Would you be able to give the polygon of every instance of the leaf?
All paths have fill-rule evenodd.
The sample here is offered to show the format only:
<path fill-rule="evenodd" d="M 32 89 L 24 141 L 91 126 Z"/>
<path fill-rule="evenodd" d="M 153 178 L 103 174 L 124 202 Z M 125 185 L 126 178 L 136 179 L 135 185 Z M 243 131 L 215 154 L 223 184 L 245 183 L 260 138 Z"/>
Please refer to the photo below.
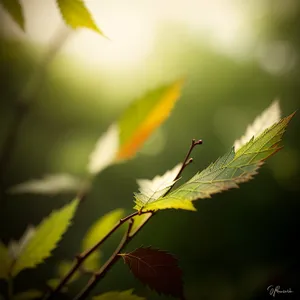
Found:
<path fill-rule="evenodd" d="M 103 32 L 98 28 L 91 15 L 87 8 L 82 0 L 56 0 L 61 14 L 66 24 L 75 29 L 81 27 L 90 29 L 97 32 L 103 36 Z"/>
<path fill-rule="evenodd" d="M 267 129 L 259 136 L 250 140 L 235 153 L 234 147 L 226 154 L 200 173 L 198 173 L 188 181 L 175 190 L 171 192 L 166 196 L 160 198 L 153 202 L 149 203 L 145 206 L 143 202 L 138 198 L 136 198 L 136 209 L 145 211 L 172 208 L 178 208 L 189 209 L 184 207 L 188 202 L 192 205 L 192 201 L 205 198 L 210 198 L 212 194 L 219 193 L 232 188 L 237 188 L 239 183 L 245 182 L 251 180 L 266 159 L 280 150 L 279 144 L 287 126 L 294 115 L 293 113 Z"/>
<path fill-rule="evenodd" d="M 10 241 L 8 248 L 10 256 L 12 257 L 14 261 L 17 260 L 23 250 L 30 240 L 35 234 L 36 232 L 34 227 L 32 226 L 28 226 L 28 228 L 27 228 L 22 236 L 19 241 L 15 241 L 15 240 Z"/>
<path fill-rule="evenodd" d="M 51 289 L 52 290 L 53 290 L 59 285 L 60 281 L 60 279 L 58 278 L 54 278 L 47 280 L 46 285 L 47 283 L 47 287 Z M 66 286 L 65 286 L 61 289 L 61 293 L 62 292 L 64 293 L 68 291 L 68 287 Z"/>
<path fill-rule="evenodd" d="M 146 300 L 145 298 L 137 296 L 132 294 L 133 290 L 134 289 L 129 290 L 120 292 L 108 292 L 101 295 L 96 296 L 91 299 L 93 300 Z"/>
<path fill-rule="evenodd" d="M 57 271 L 59 278 L 64 278 L 68 272 L 69 272 L 72 267 L 74 263 L 71 261 L 63 260 L 58 264 Z M 77 280 L 80 276 L 80 272 L 78 270 L 71 278 L 68 282 L 68 284 Z"/>
<path fill-rule="evenodd" d="M 152 216 L 152 213 L 150 212 L 144 214 L 135 216 L 133 219 L 134 220 L 133 225 L 130 231 L 129 236 L 130 237 L 134 236 L 139 228 L 145 223 L 149 220 L 148 219 Z"/>
<path fill-rule="evenodd" d="M 182 164 L 181 163 L 177 165 L 171 170 L 167 171 L 164 175 L 155 177 L 151 180 L 143 179 L 138 179 L 137 182 L 140 188 L 139 189 L 140 193 L 144 195 L 147 199 L 148 197 L 147 203 L 157 200 L 159 197 L 163 196 L 170 187 L 175 184 L 175 179 L 181 168 Z"/>
<path fill-rule="evenodd" d="M 24 269 L 29 268 L 33 268 L 42 262 L 51 255 L 52 250 L 56 247 L 62 236 L 66 231 L 69 226 L 77 208 L 79 201 L 80 200 L 76 199 L 71 202 L 60 209 L 61 210 L 54 211 L 37 226 L 35 234 L 29 241 L 20 254 L 15 263 L 12 270 L 12 275 L 15 276 Z"/>
<path fill-rule="evenodd" d="M 15 194 L 26 193 L 38 194 L 53 195 L 60 193 L 66 193 L 77 192 L 83 185 L 82 180 L 73 176 L 69 174 L 53 174 L 51 175 L 47 175 L 42 179 L 29 180 L 27 182 L 16 185 L 9 189 L 9 193 Z"/>
<path fill-rule="evenodd" d="M 125 262 L 129 267 L 136 278 L 153 289 L 160 293 L 180 298 L 183 298 L 183 289 L 182 272 L 178 266 L 178 261 L 174 256 L 164 251 L 151 248 L 152 247 L 143 248 L 141 247 L 129 253 L 121 254 Z"/>
<path fill-rule="evenodd" d="M 149 205 L 150 203 L 154 202 L 161 197 L 168 191 L 171 186 L 175 184 L 175 179 L 181 168 L 182 164 L 177 164 L 173 169 L 168 171 L 164 175 L 155 177 L 151 180 L 143 179 L 136 180 L 139 186 L 139 193 L 135 193 L 135 197 L 138 208 L 140 210 L 145 206 Z"/>
<path fill-rule="evenodd" d="M 88 169 L 91 174 L 97 174 L 111 164 L 115 159 L 119 146 L 119 130 L 117 124 L 112 124 L 105 134 L 100 137 L 96 144 L 95 148 L 90 156 L 88 165 Z"/>
<path fill-rule="evenodd" d="M 88 170 L 91 174 L 96 174 L 111 164 L 126 160 L 132 158 L 155 129 L 161 125 L 164 120 L 168 117 L 176 101 L 179 97 L 183 82 L 182 80 L 178 80 L 168 85 L 165 85 L 154 90 L 137 100 L 126 110 L 120 118 L 119 121 L 110 126 L 108 130 L 97 142 L 94 150 L 89 157 Z"/>
<path fill-rule="evenodd" d="M 14 294 L 13 300 L 28 300 L 40 298 L 43 294 L 41 291 L 33 289 L 30 289 L 30 290 L 16 294 L 15 296 Z"/>
<path fill-rule="evenodd" d="M 281 116 L 281 112 L 278 99 L 272 102 L 272 103 L 267 109 L 262 112 L 262 114 L 257 117 L 252 124 L 248 126 L 245 135 L 243 136 L 239 139 L 234 142 L 235 151 L 239 150 L 242 146 L 246 144 L 252 137 L 256 137 L 260 135 L 264 130 L 276 123 L 279 122 Z"/>
<path fill-rule="evenodd" d="M 124 215 L 125 213 L 123 209 L 117 209 L 108 213 L 95 222 L 88 231 L 83 240 L 82 245 L 82 250 L 84 251 L 90 248 L 107 235 L 107 234 L 114 226 Z M 86 259 L 84 263 L 84 268 L 88 270 L 95 270 L 99 268 L 100 255 L 100 251 L 96 251 Z"/>
<path fill-rule="evenodd" d="M 13 261 L 10 255 L 9 256 L 9 251 L 7 247 L 0 241 L 0 279 L 8 279 L 9 277 L 10 268 L 11 268 Z"/>
<path fill-rule="evenodd" d="M 119 160 L 128 159 L 135 155 L 137 151 L 154 130 L 168 117 L 176 101 L 179 97 L 183 83 L 183 80 L 178 80 L 170 84 L 163 86 L 152 91 L 136 101 L 127 109 L 121 118 L 118 123 L 120 130 L 120 146 L 117 158 Z"/>
<path fill-rule="evenodd" d="M 8 12 L 13 19 L 19 26 L 23 31 L 25 30 L 25 26 L 24 24 L 25 22 L 22 7 L 19 1 L 20 0 L 0 0 L 0 2 L 5 10 Z"/>

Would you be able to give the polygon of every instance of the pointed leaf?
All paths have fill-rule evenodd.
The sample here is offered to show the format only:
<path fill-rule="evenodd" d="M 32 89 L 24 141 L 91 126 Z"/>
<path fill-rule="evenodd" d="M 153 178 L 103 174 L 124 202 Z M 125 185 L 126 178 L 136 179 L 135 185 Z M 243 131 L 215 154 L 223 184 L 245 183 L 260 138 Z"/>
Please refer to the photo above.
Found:
<path fill-rule="evenodd" d="M 136 278 L 158 292 L 180 298 L 183 298 L 183 289 L 182 272 L 178 266 L 178 261 L 174 256 L 164 251 L 151 248 L 150 246 L 146 248 L 139 248 L 129 253 L 122 254 L 124 261 L 129 267 Z"/>
<path fill-rule="evenodd" d="M 177 99 L 179 98 L 183 81 L 179 80 L 167 85 L 163 86 L 154 90 L 137 100 L 126 110 L 119 120 L 119 121 L 110 126 L 108 130 L 98 141 L 94 150 L 90 156 L 88 166 L 88 171 L 92 174 L 96 174 L 101 171 L 109 165 L 121 161 L 132 158 L 141 147 L 147 139 L 154 131 L 158 127 L 162 124 L 169 115 Z"/>
<path fill-rule="evenodd" d="M 10 268 L 11 268 L 13 261 L 9 253 L 9 251 L 7 247 L 0 241 L 0 279 L 8 279 L 9 277 Z"/>
<path fill-rule="evenodd" d="M 30 289 L 30 290 L 16 294 L 15 296 L 14 294 L 13 300 L 28 300 L 40 298 L 43 294 L 41 291 L 33 289 Z"/>
<path fill-rule="evenodd" d="M 180 204 L 193 201 L 199 199 L 210 198 L 212 194 L 218 193 L 233 188 L 237 188 L 239 183 L 249 181 L 256 174 L 258 169 L 266 159 L 280 150 L 279 144 L 287 126 L 294 114 L 291 115 L 281 120 L 266 130 L 260 135 L 254 139 L 253 138 L 235 153 L 234 147 L 226 154 L 200 173 L 198 173 L 187 182 L 167 195 L 166 197 L 162 197 L 153 202 L 149 203 L 144 207 L 142 202 L 138 197 L 136 200 L 136 209 L 143 209 L 143 211 L 164 209 L 169 208 L 178 208 Z"/>
<path fill-rule="evenodd" d="M 159 88 L 150 92 L 140 99 L 136 100 L 125 112 L 118 123 L 120 130 L 120 148 L 117 157 L 118 160 L 128 159 L 135 155 L 137 151 L 154 130 L 168 117 L 176 101 L 180 96 L 181 89 L 183 84 L 183 80 L 178 80 L 170 84 Z"/>
<path fill-rule="evenodd" d="M 26 182 L 16 185 L 9 189 L 8 193 L 9 192 L 13 194 L 27 193 L 38 194 L 53 195 L 61 193 L 66 193 L 77 192 L 83 186 L 82 180 L 73 176 L 69 174 L 53 174 L 51 175 L 47 175 L 42 179 L 38 179 L 30 180 Z"/>
<path fill-rule="evenodd" d="M 20 27 L 23 31 L 25 30 L 25 26 L 24 24 L 25 22 L 22 7 L 19 0 L 0 0 L 0 3 L 4 8 L 10 15 L 13 19 Z"/>
<path fill-rule="evenodd" d="M 66 231 L 69 226 L 77 208 L 79 201 L 80 200 L 76 199 L 71 202 L 60 209 L 61 210 L 54 211 L 37 226 L 35 235 L 31 238 L 20 254 L 13 267 L 12 271 L 12 275 L 15 276 L 24 269 L 29 268 L 33 268 L 42 262 L 51 255 L 52 250 L 56 247 L 62 236 Z"/>
<path fill-rule="evenodd" d="M 146 300 L 145 298 L 137 296 L 131 293 L 134 291 L 132 289 L 130 290 L 119 292 L 109 292 L 93 297 L 92 300 Z"/>
<path fill-rule="evenodd" d="M 108 235 L 107 234 L 119 220 L 123 217 L 125 213 L 123 209 L 117 209 L 108 213 L 95 222 L 88 231 L 82 242 L 82 251 L 86 250 L 90 248 L 105 236 Z M 95 270 L 99 268 L 100 258 L 101 254 L 100 251 L 96 251 L 92 254 L 85 260 L 84 265 L 85 269 L 90 270 Z"/>
<path fill-rule="evenodd" d="M 281 116 L 281 112 L 278 99 L 277 101 L 276 99 L 267 109 L 262 112 L 262 114 L 257 117 L 252 124 L 248 126 L 245 135 L 240 138 L 240 139 L 235 141 L 234 143 L 235 151 L 239 150 L 242 146 L 246 144 L 252 137 L 256 137 L 258 136 L 265 130 L 269 127 L 278 122 L 279 122 Z"/>
<path fill-rule="evenodd" d="M 84 27 L 95 31 L 103 35 L 103 32 L 98 28 L 91 15 L 87 8 L 82 0 L 56 0 L 60 11 L 63 18 L 66 24 L 75 29 Z"/>

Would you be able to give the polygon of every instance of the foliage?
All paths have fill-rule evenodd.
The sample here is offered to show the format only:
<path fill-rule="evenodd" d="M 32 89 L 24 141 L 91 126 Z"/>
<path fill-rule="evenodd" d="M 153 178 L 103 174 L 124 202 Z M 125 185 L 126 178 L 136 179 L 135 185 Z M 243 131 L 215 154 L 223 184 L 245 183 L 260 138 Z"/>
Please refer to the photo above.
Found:
<path fill-rule="evenodd" d="M 124 248 L 157 211 L 169 208 L 196 211 L 193 201 L 210 197 L 214 194 L 238 187 L 240 183 L 246 182 L 253 178 L 264 161 L 281 149 L 280 143 L 283 135 L 294 113 L 280 120 L 279 102 L 275 102 L 258 117 L 248 128 L 244 136 L 236 141 L 230 150 L 205 169 L 196 173 L 192 178 L 173 190 L 174 185 L 180 182 L 181 174 L 191 161 L 190 155 L 194 147 L 201 142 L 194 140 L 183 162 L 161 176 L 155 176 L 152 180 L 142 179 L 138 180 L 139 192 L 134 194 L 136 211 L 126 216 L 123 209 L 114 210 L 96 220 L 84 237 L 81 246 L 82 252 L 75 257 L 74 261 L 64 260 L 57 265 L 56 277 L 47 281 L 47 285 L 52 288 L 52 292 L 30 290 L 14 294 L 12 290 L 14 278 L 23 270 L 36 267 L 49 257 L 68 228 L 81 201 L 87 197 L 95 176 L 109 166 L 133 158 L 152 133 L 166 120 L 180 96 L 184 80 L 177 80 L 152 90 L 133 102 L 97 141 L 94 149 L 89 157 L 87 178 L 82 180 L 70 174 L 49 175 L 40 180 L 31 180 L 9 189 L 11 193 L 53 194 L 71 192 L 76 192 L 75 199 L 58 210 L 55 210 L 36 227 L 29 226 L 19 241 L 12 240 L 7 247 L 0 240 L 0 278 L 8 282 L 8 297 L 21 300 L 38 298 L 43 295 L 45 300 L 55 299 L 59 293 L 65 291 L 68 284 L 76 280 L 82 273 L 93 276 L 75 298 L 77 300 L 84 300 L 96 285 L 106 274 L 121 256 L 134 275 L 143 283 L 158 292 L 184 300 L 182 272 L 175 257 L 168 252 L 150 247 L 141 247 L 131 252 L 123 253 Z M 57 0 L 57 5 L 66 24 L 73 28 L 85 27 L 102 34 L 82 0 Z M 108 260 L 100 264 L 101 253 L 99 247 L 116 231 L 125 223 L 130 224 L 119 245 Z M 24 31 L 24 19 L 21 4 L 17 1 L 0 0 L 2 5 Z M 145 299 L 133 294 L 131 290 L 119 292 L 109 292 L 92 298 L 95 300 L 140 300 Z"/>
<path fill-rule="evenodd" d="M 182 272 L 178 266 L 177 259 L 172 255 L 164 251 L 149 247 L 145 248 L 139 248 L 129 253 L 121 254 L 124 261 L 129 267 L 133 274 L 142 282 L 159 293 L 161 293 L 179 298 L 183 298 L 183 291 Z"/>

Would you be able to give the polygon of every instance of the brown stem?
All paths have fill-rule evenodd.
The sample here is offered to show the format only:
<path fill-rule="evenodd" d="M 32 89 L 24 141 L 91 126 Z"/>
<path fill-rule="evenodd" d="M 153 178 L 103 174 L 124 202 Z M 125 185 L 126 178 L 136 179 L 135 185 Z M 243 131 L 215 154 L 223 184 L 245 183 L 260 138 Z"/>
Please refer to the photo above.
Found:
<path fill-rule="evenodd" d="M 74 299 L 75 300 L 81 300 L 86 298 L 94 287 L 106 274 L 114 264 L 118 261 L 120 257 L 119 255 L 122 250 L 130 240 L 130 237 L 129 237 L 131 229 L 133 225 L 133 220 L 132 217 L 129 221 L 129 224 L 128 229 L 120 243 L 114 252 L 108 260 L 102 267 L 101 269 L 93 274 L 93 276 L 84 288 Z"/>
<path fill-rule="evenodd" d="M 190 147 L 186 155 L 182 164 L 181 168 L 178 173 L 174 180 L 176 182 L 180 177 L 183 171 L 186 167 L 188 165 L 194 160 L 191 158 L 190 157 L 192 151 L 196 145 L 199 145 L 203 143 L 202 140 L 197 140 L 193 139 Z M 170 188 L 164 195 L 164 197 L 168 194 L 169 194 L 172 189 L 173 188 L 175 184 L 173 184 Z"/>
<path fill-rule="evenodd" d="M 89 249 L 76 256 L 76 261 L 73 266 L 70 270 L 60 282 L 58 285 L 45 299 L 49 300 L 54 298 L 58 293 L 69 281 L 87 258 L 99 247 L 116 231 L 119 227 L 127 221 L 131 219 L 135 216 L 138 215 L 138 212 L 135 212 L 122 219 L 120 219 L 118 223 L 110 230 L 106 236 L 93 246 Z"/>

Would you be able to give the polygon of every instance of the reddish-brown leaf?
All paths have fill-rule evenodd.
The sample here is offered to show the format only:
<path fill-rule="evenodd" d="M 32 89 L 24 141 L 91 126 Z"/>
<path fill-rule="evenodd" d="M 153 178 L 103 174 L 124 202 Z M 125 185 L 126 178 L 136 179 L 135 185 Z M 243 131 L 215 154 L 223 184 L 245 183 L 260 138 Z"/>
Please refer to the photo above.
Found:
<path fill-rule="evenodd" d="M 178 265 L 177 259 L 172 255 L 164 251 L 147 247 L 145 248 L 141 247 L 129 253 L 122 254 L 124 261 L 129 267 L 134 275 L 138 279 L 143 283 L 147 285 L 152 289 L 156 290 L 159 294 L 161 293 L 179 298 L 184 300 L 183 290 L 182 272 Z"/>

